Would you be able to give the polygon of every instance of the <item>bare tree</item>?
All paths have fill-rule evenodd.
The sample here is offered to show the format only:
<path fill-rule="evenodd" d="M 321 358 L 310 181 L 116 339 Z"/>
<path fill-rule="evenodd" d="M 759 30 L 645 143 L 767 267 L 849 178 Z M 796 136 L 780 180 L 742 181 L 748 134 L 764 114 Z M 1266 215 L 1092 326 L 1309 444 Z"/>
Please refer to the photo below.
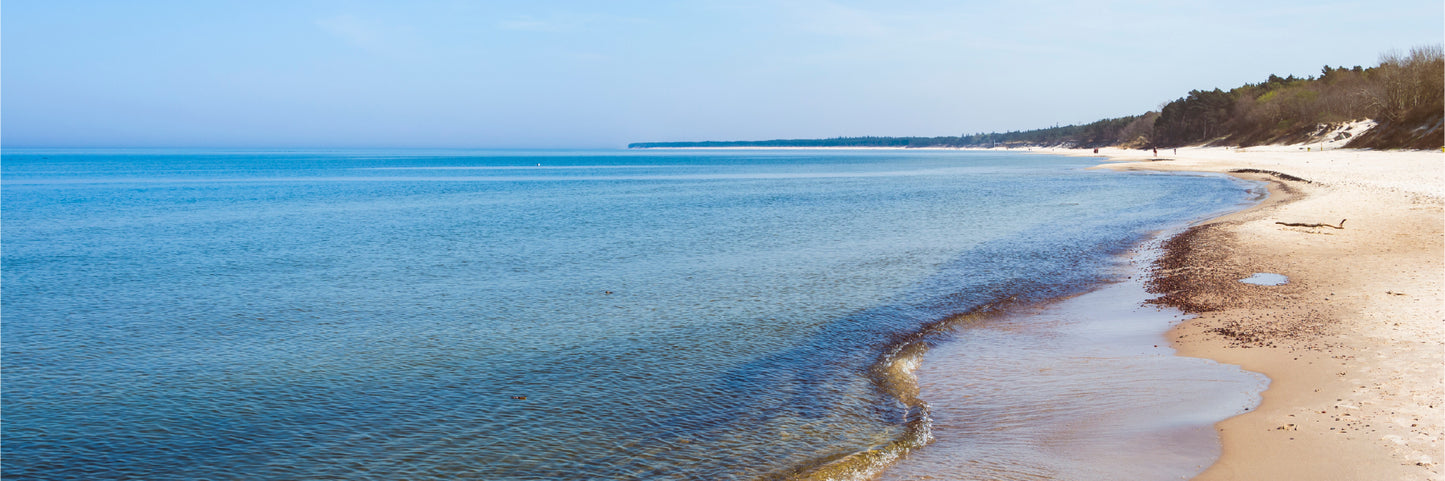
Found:
<path fill-rule="evenodd" d="M 1374 87 L 1371 91 L 1374 107 L 1378 109 L 1379 116 L 1388 121 L 1403 121 L 1417 108 L 1439 106 L 1445 96 L 1442 84 L 1445 73 L 1445 52 L 1440 45 L 1414 47 L 1405 56 L 1394 50 L 1381 55 L 1380 64 L 1372 73 Z"/>

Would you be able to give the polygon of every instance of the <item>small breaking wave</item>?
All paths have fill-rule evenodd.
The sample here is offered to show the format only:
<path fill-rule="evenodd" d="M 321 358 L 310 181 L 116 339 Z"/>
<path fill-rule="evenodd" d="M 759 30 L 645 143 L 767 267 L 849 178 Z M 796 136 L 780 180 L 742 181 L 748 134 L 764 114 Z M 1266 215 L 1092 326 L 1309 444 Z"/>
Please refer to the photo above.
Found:
<path fill-rule="evenodd" d="M 1018 300 L 1014 295 L 1001 300 L 980 306 L 962 314 L 954 315 L 926 325 L 918 331 L 902 336 L 890 345 L 869 369 L 869 377 L 874 384 L 902 407 L 904 432 L 889 442 L 860 451 L 814 461 L 805 466 L 795 475 L 789 478 L 795 481 L 854 481 L 871 479 L 911 451 L 930 444 L 934 439 L 929 404 L 919 397 L 919 387 L 916 372 L 926 352 L 958 327 L 977 323 L 997 315 Z"/>

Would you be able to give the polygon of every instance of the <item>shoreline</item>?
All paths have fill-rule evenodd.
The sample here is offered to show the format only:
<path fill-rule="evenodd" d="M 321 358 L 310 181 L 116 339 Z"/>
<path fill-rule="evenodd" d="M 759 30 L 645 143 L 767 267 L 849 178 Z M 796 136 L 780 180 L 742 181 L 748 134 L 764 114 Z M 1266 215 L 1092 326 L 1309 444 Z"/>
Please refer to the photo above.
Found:
<path fill-rule="evenodd" d="M 1435 151 L 1318 150 L 1314 144 L 1261 146 L 1246 148 L 1191 147 L 1153 152 L 1112 148 L 1098 150 L 1038 147 L 1027 149 L 853 147 L 847 148 L 729 147 L 695 148 L 722 150 L 890 150 L 1013 151 L 1100 158 L 1098 169 L 1217 173 L 1267 183 L 1271 196 L 1257 205 L 1198 222 L 1166 243 L 1166 258 L 1154 270 L 1155 303 L 1179 308 L 1195 317 L 1181 321 L 1164 336 L 1179 356 L 1208 359 L 1266 375 L 1271 381 L 1258 408 L 1214 424 L 1222 455 L 1193 479 L 1441 479 L 1445 450 L 1445 248 L 1445 155 Z M 1238 282 L 1256 273 L 1283 274 L 1289 282 L 1276 286 L 1257 286 Z"/>
<path fill-rule="evenodd" d="M 1167 336 L 1180 355 L 1211 359 L 1264 374 L 1272 380 L 1258 409 L 1215 424 L 1223 452 L 1218 460 L 1195 479 L 1439 479 L 1445 407 L 1445 330 L 1442 289 L 1442 156 L 1436 152 L 1304 151 L 1292 145 L 1247 149 L 1187 148 L 1153 157 L 1142 151 L 1044 150 L 1056 154 L 1104 157 L 1113 162 L 1095 168 L 1223 173 L 1270 183 L 1271 197 L 1257 206 L 1202 222 L 1166 243 L 1167 257 L 1156 266 L 1153 285 L 1160 302 L 1198 316 L 1177 325 Z M 1237 281 L 1258 272 L 1284 274 L 1290 282 L 1277 286 L 1254 286 Z M 1287 226 L 1276 223 L 1322 224 L 1317 227 Z"/>
<path fill-rule="evenodd" d="M 968 357 L 956 351 L 975 329 L 1033 333 L 1007 340 L 1029 344 L 1017 354 L 1047 353 L 1043 356 L 1004 356 L 1038 364 L 1050 379 L 1031 391 L 1032 400 L 1012 399 L 1016 413 L 993 413 L 998 417 L 1031 416 L 1026 411 L 1053 412 L 1052 428 L 1037 423 L 987 430 L 988 436 L 1010 431 L 1020 438 L 1041 438 L 1039 433 L 1053 430 L 1046 448 L 1016 453 L 1034 456 L 1029 460 L 999 465 L 994 473 L 1002 477 L 1046 470 L 1062 477 L 1083 467 L 1095 479 L 1174 479 L 1197 474 L 1218 456 L 1217 436 L 1211 429 L 1213 423 L 1255 408 L 1266 381 L 1262 375 L 1208 360 L 1180 357 L 1164 341 L 1165 332 L 1186 314 L 1178 309 L 1146 303 L 1152 296 L 1144 289 L 1150 267 L 1163 253 L 1162 243 L 1196 223 L 1255 205 L 1265 196 L 1261 185 L 1250 185 L 1251 198 L 1166 224 L 1131 241 L 1126 249 L 1111 254 L 1107 277 L 1055 297 L 1021 301 L 1010 295 L 928 324 L 890 347 L 870 370 L 876 383 L 910 409 L 907 432 L 889 443 L 793 471 L 788 479 L 935 479 L 940 473 L 973 479 L 974 469 L 950 464 L 950 454 L 975 434 L 956 425 L 958 419 L 975 417 L 970 402 L 949 398 L 947 384 L 960 379 L 938 370 L 955 358 Z M 1165 380 L 1171 369 L 1191 374 L 1189 378 Z M 1032 370 L 1013 373 L 1009 379 L 1033 378 Z M 987 366 L 972 366 L 974 372 L 995 371 Z M 933 370 L 931 383 L 918 373 Z M 1079 342 L 1056 345 L 1065 336 Z M 994 379 L 982 382 L 1003 385 L 1008 380 Z M 1118 377 L 1118 372 L 1149 373 Z M 1059 453 L 1056 460 L 1042 453 Z"/>
<path fill-rule="evenodd" d="M 977 321 L 952 328 L 953 336 L 930 349 L 918 362 L 919 396 L 933 406 L 935 442 L 887 467 L 876 479 L 887 481 L 938 479 L 1177 479 L 1196 476 L 1221 454 L 1214 423 L 1254 409 L 1268 382 L 1263 375 L 1206 359 L 1182 356 L 1164 341 L 1167 332 L 1187 315 L 1177 308 L 1147 303 L 1154 296 L 1146 290 L 1152 265 L 1166 253 L 1164 243 L 1185 231 L 1194 222 L 1182 222 L 1157 231 L 1116 257 L 1113 278 L 1075 294 L 1009 307 Z"/>

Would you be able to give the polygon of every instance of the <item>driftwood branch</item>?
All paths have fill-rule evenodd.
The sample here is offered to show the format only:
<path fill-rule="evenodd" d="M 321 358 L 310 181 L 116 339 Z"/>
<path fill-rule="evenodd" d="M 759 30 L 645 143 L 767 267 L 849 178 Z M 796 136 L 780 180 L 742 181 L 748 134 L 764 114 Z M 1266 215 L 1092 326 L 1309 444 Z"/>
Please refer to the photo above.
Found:
<path fill-rule="evenodd" d="M 1323 224 L 1315 223 L 1296 223 L 1276 222 L 1276 224 L 1294 227 L 1309 227 L 1311 228 L 1328 227 L 1336 229 L 1343 229 L 1344 222 L 1348 219 L 1342 219 L 1338 225 Z"/>

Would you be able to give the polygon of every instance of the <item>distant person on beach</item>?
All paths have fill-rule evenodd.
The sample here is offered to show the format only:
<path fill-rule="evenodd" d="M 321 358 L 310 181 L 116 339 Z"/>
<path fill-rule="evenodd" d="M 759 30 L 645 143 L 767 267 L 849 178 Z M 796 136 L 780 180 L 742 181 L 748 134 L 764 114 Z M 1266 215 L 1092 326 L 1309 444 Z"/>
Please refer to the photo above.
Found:
<path fill-rule="evenodd" d="M 1156 158 L 1158 155 L 1158 153 L 1157 148 L 1154 148 L 1153 150 L 1153 154 Z"/>

